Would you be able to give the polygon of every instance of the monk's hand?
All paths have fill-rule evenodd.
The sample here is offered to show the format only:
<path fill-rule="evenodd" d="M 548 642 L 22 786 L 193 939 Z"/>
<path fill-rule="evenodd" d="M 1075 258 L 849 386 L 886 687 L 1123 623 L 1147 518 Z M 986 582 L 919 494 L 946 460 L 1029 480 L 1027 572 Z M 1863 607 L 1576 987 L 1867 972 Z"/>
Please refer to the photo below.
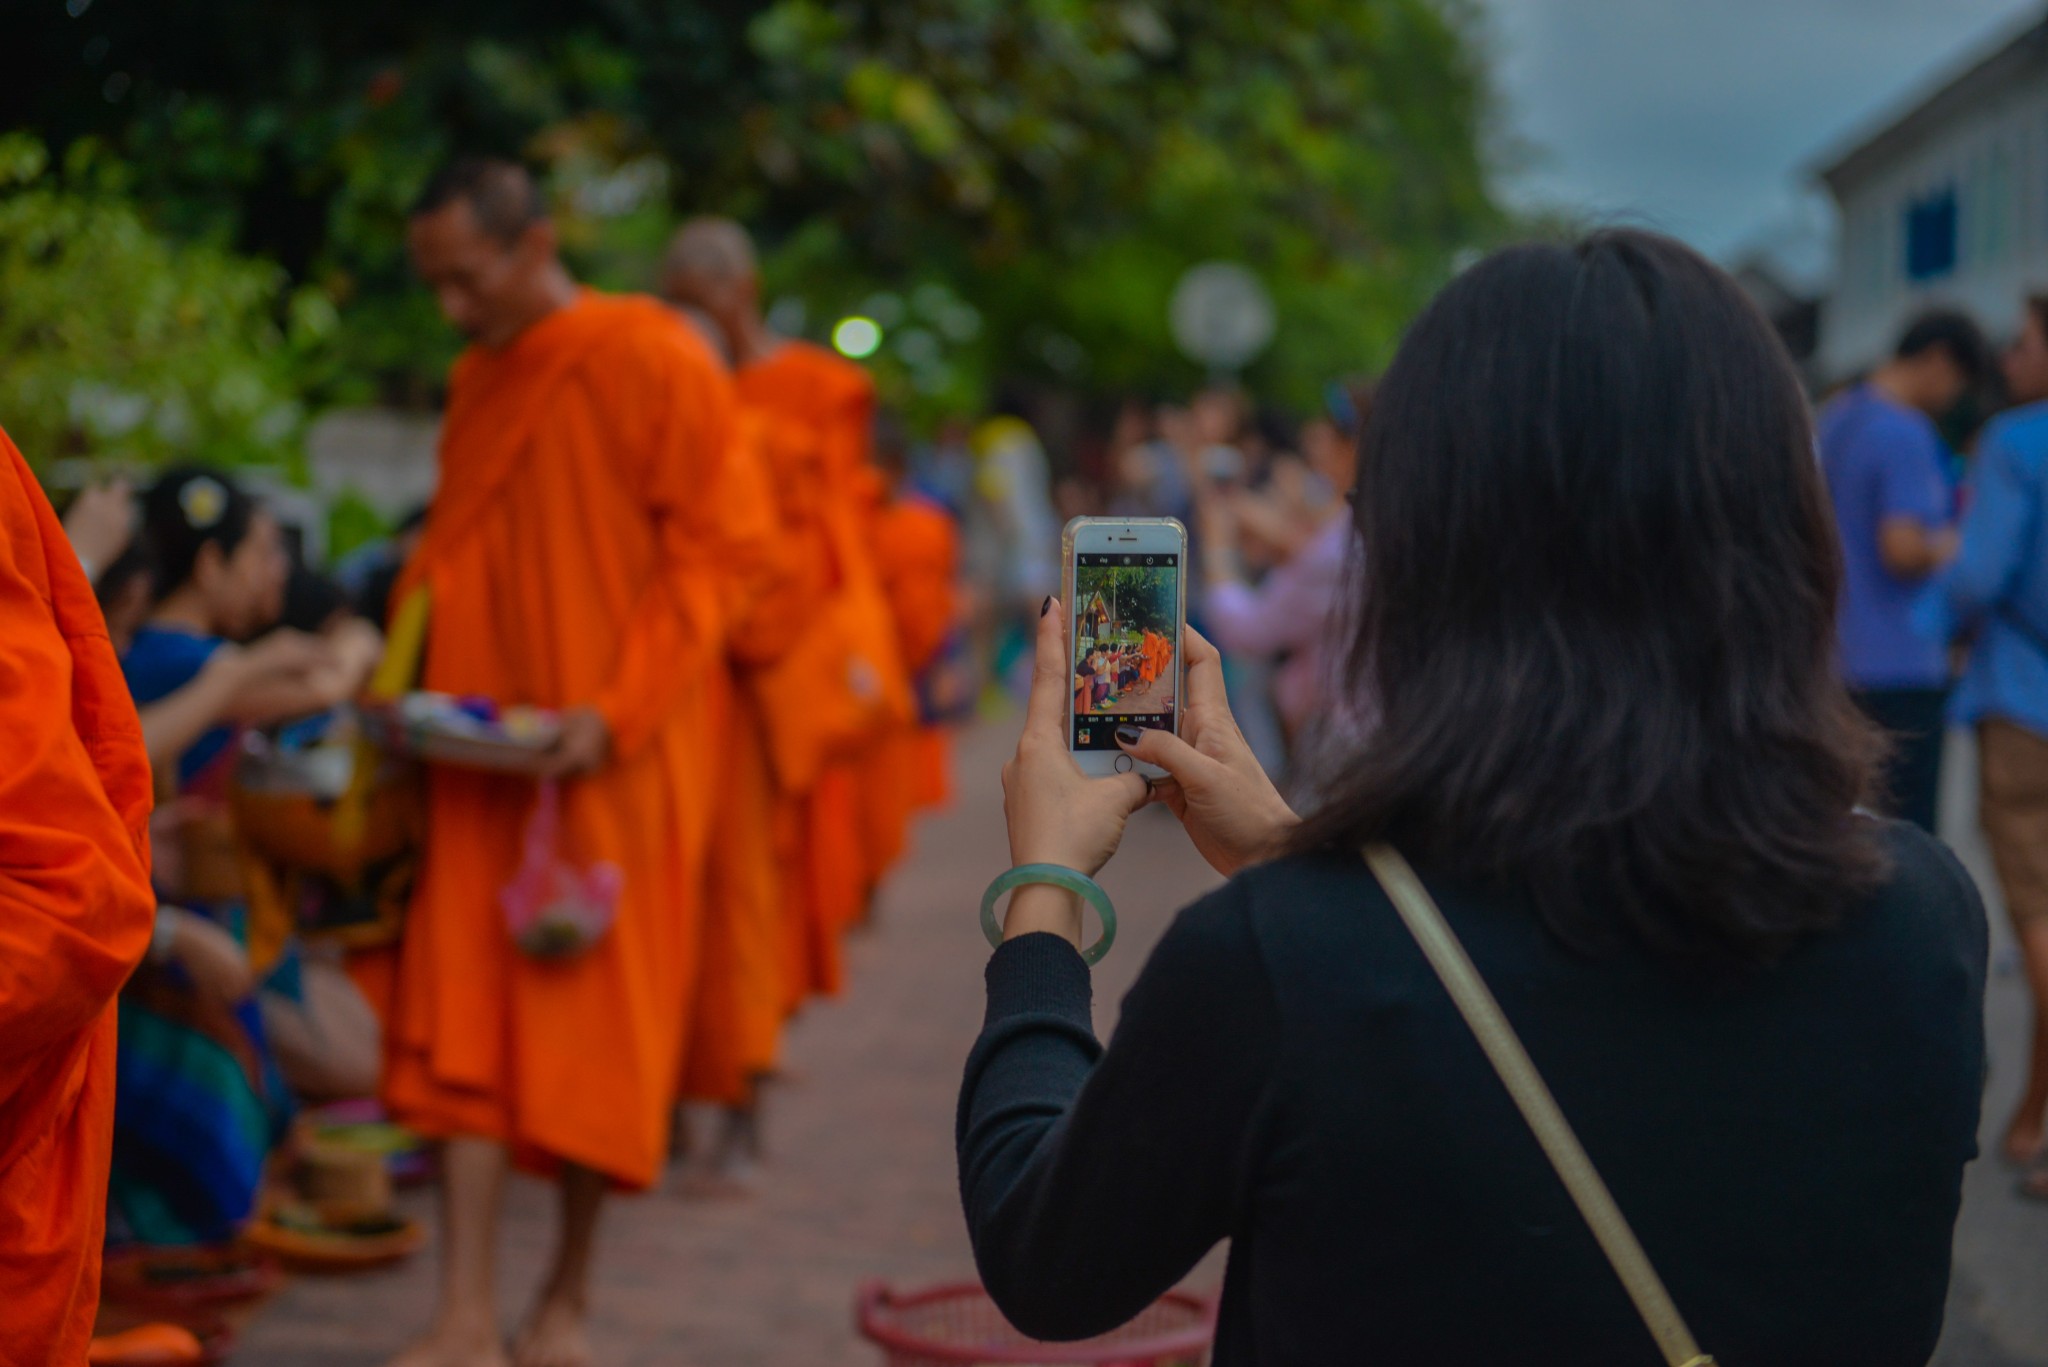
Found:
<path fill-rule="evenodd" d="M 1178 816 L 1200 854 L 1219 872 L 1229 877 L 1242 868 L 1276 854 L 1299 820 L 1261 767 L 1229 710 L 1219 651 L 1191 627 L 1184 632 L 1186 706 L 1182 709 L 1180 737 L 1159 728 L 1119 728 L 1118 744 L 1137 759 L 1165 769 L 1169 776 L 1153 784 L 1153 798 L 1166 803 Z"/>
<path fill-rule="evenodd" d="M 546 778 L 571 778 L 589 774 L 603 768 L 611 758 L 612 740 L 609 724 L 597 709 L 585 706 L 567 709 L 560 714 L 560 733 L 554 743 L 541 757 L 540 774 Z"/>

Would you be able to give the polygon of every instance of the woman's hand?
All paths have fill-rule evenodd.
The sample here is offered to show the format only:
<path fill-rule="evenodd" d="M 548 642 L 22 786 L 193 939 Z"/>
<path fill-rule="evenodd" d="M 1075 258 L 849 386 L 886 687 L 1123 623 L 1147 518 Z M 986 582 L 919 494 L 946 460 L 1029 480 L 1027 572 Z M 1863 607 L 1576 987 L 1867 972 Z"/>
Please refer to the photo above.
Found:
<path fill-rule="evenodd" d="M 175 917 L 167 956 L 182 968 L 200 997 L 222 1008 L 232 1008 L 255 991 L 255 979 L 244 949 L 228 932 L 197 914 L 175 907 L 160 907 L 157 915 Z"/>
<path fill-rule="evenodd" d="M 1147 782 L 1136 773 L 1094 778 L 1083 773 L 1068 749 L 1065 728 L 1072 676 L 1061 604 L 1047 599 L 1038 628 L 1034 672 L 1024 728 L 1014 758 L 1003 767 L 1002 781 L 1013 865 L 1048 862 L 1093 876 L 1106 864 L 1119 845 L 1128 817 L 1148 802 Z M 1052 931 L 1079 945 L 1082 931 L 1078 899 L 1060 889 L 1040 885 L 1021 888 L 1013 895 L 1006 921 L 1006 939 L 1035 931 Z"/>
<path fill-rule="evenodd" d="M 300 676 L 321 666 L 326 659 L 326 650 L 319 637 L 289 628 L 277 628 L 246 645 L 222 644 L 209 659 L 207 669 L 217 668 L 240 684 L 267 682 L 280 678 Z"/>
<path fill-rule="evenodd" d="M 1137 759 L 1164 768 L 1170 776 L 1153 784 L 1153 797 L 1171 806 L 1204 859 L 1227 878 L 1248 865 L 1272 856 L 1299 821 L 1257 761 L 1229 710 L 1219 652 L 1191 627 L 1185 631 L 1186 677 L 1180 737 L 1159 729 L 1118 727 L 1118 743 Z"/>
<path fill-rule="evenodd" d="M 1149 785 L 1136 773 L 1097 778 L 1084 774 L 1068 749 L 1065 726 L 1072 685 L 1062 605 L 1052 599 L 1041 616 L 1036 641 L 1035 667 L 1024 727 L 1015 756 L 1001 771 L 1013 864 L 1053 863 L 1094 876 L 1117 850 L 1127 817 L 1147 803 Z"/>
<path fill-rule="evenodd" d="M 132 541 L 137 520 L 132 487 L 123 479 L 92 485 L 78 492 L 62 520 L 63 528 L 76 553 L 87 568 L 88 577 L 96 578 L 123 554 Z"/>

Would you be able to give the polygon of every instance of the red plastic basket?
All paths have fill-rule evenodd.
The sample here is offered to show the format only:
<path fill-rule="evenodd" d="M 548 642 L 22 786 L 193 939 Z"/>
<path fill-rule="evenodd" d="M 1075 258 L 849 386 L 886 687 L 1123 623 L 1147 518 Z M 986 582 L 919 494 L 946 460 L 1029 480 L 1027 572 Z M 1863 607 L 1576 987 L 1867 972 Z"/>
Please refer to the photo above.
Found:
<path fill-rule="evenodd" d="M 862 1336 L 883 1349 L 888 1367 L 961 1367 L 964 1363 L 995 1367 L 1000 1364 L 1089 1364 L 1095 1367 L 1199 1367 L 1206 1362 L 1214 1333 L 1216 1306 L 1210 1298 L 1172 1291 L 1128 1324 L 1108 1334 L 1082 1341 L 1050 1344 L 1027 1338 L 1009 1325 L 979 1284 L 957 1283 L 900 1292 L 880 1282 L 863 1285 L 856 1300 L 856 1323 Z"/>

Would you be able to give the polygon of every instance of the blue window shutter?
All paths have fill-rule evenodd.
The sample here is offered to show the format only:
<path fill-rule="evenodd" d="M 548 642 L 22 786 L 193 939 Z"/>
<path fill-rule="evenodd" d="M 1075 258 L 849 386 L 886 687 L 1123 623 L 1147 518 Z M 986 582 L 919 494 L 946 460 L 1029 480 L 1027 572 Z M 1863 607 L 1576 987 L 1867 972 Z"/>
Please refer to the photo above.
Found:
<path fill-rule="evenodd" d="M 1916 283 L 1941 277 L 1953 272 L 1957 264 L 1958 202 L 1955 186 L 1949 185 L 1933 194 L 1910 201 L 1906 209 L 1905 266 L 1907 279 Z"/>

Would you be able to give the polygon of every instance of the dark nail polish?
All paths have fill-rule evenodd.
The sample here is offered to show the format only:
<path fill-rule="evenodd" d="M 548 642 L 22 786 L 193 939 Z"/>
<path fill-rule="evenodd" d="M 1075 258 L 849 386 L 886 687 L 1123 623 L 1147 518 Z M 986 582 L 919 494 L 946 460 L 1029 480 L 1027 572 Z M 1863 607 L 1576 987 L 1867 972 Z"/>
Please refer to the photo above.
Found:
<path fill-rule="evenodd" d="M 1044 600 L 1041 606 L 1041 618 L 1049 611 L 1049 609 L 1053 599 L 1049 594 Z"/>
<path fill-rule="evenodd" d="M 1142 732 L 1139 727 L 1132 725 L 1119 725 L 1115 731 L 1115 737 L 1122 745 L 1134 745 L 1139 742 L 1142 737 Z"/>

